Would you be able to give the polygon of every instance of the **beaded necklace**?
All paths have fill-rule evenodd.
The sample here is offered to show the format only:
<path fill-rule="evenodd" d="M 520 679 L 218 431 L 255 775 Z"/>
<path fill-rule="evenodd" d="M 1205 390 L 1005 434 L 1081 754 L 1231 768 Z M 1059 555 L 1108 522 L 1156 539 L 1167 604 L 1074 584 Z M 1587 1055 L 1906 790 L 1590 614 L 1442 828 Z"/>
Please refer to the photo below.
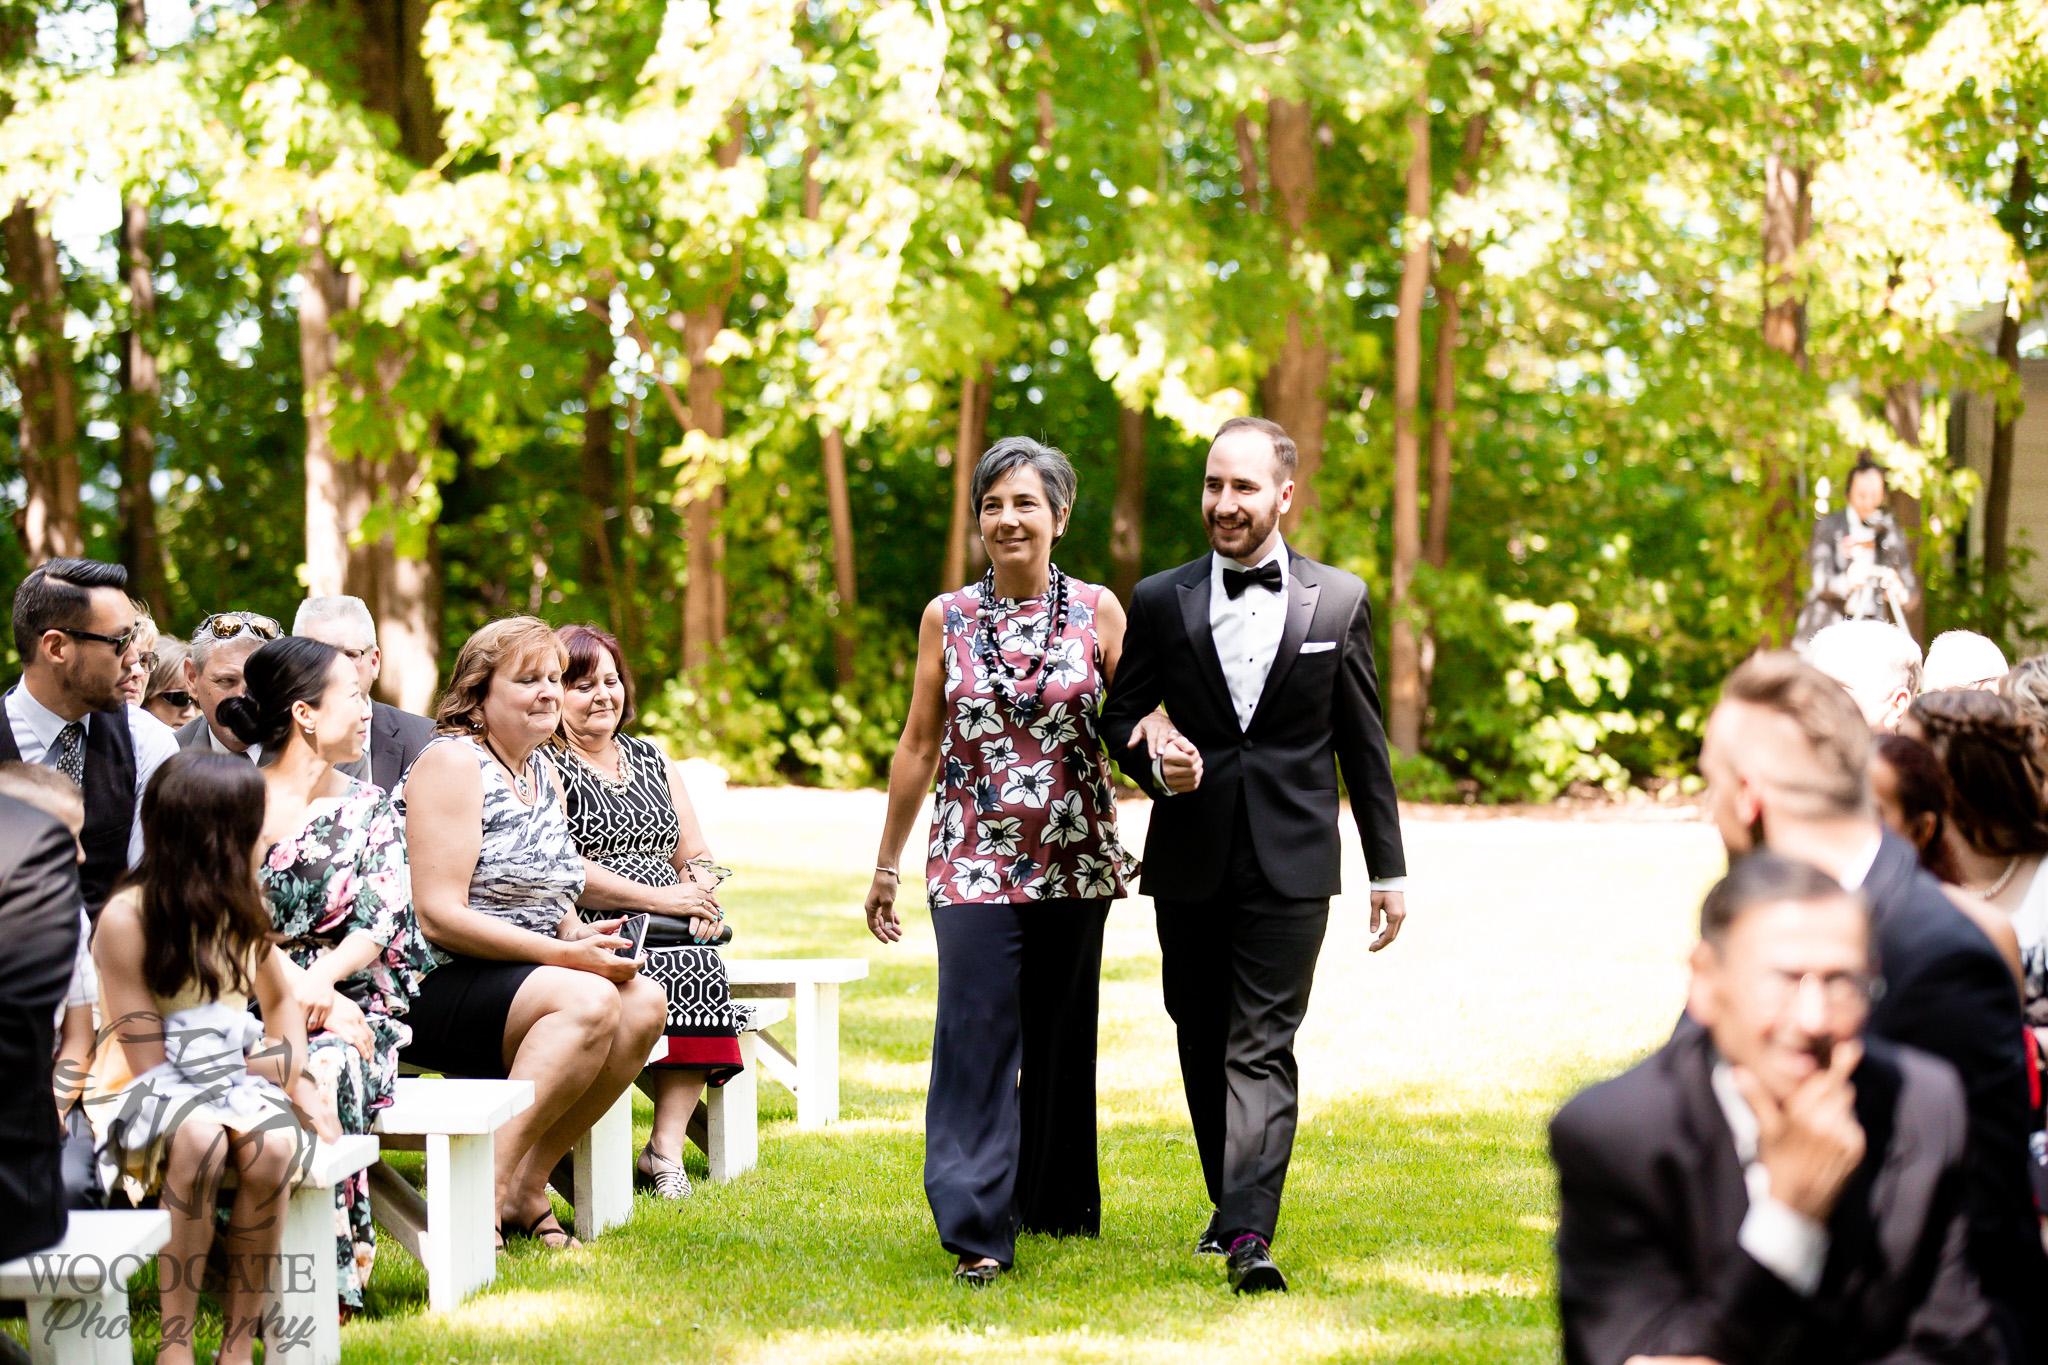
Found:
<path fill-rule="evenodd" d="M 1049 662 L 1053 643 L 1065 631 L 1068 589 L 1066 575 L 1055 565 L 1051 567 L 1047 597 L 1049 605 L 1044 628 L 1044 638 L 1036 657 L 1025 667 L 1014 670 L 1002 654 L 997 637 L 995 613 L 990 608 L 995 599 L 993 565 L 986 571 L 979 588 L 975 653 L 986 668 L 993 689 L 1018 716 L 1027 720 L 1037 712 L 1052 671 Z M 1037 675 L 1036 689 L 1026 697 L 1016 683 Z"/>

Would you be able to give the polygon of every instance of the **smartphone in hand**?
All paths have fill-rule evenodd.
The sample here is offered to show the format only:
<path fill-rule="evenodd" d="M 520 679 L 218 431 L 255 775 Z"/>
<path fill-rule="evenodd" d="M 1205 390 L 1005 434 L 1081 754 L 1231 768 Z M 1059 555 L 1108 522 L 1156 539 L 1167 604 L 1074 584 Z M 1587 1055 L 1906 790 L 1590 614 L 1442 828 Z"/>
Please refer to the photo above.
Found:
<path fill-rule="evenodd" d="M 645 913 L 638 913 L 627 917 L 622 921 L 615 932 L 620 936 L 628 940 L 629 946 L 615 951 L 618 956 L 630 960 L 641 955 L 647 935 L 649 916 Z"/>

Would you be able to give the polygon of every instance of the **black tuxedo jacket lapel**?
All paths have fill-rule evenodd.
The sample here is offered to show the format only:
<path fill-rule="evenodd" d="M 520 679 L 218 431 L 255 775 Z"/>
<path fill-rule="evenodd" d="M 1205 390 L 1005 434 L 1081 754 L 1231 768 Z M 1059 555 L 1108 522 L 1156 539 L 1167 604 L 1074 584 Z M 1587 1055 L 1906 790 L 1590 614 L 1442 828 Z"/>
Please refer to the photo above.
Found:
<path fill-rule="evenodd" d="M 1311 578 L 1313 564 L 1291 550 L 1287 586 L 1288 600 L 1282 636 L 1249 728 L 1255 728 L 1281 691 L 1298 657 L 1309 630 L 1320 591 L 1320 585 Z"/>
<path fill-rule="evenodd" d="M 1702 1029 L 1673 1055 L 1673 1066 L 1684 1122 L 1693 1139 L 1699 1162 L 1693 1188 L 1700 1195 L 1692 1210 L 1695 1223 L 1691 1245 L 1694 1249 L 1733 1246 L 1748 1210 L 1748 1190 L 1731 1131 L 1712 1088 L 1711 1074 L 1714 1057 L 1711 1041 Z M 1704 1280 L 1713 1268 L 1701 1264 L 1693 1268 Z"/>
<path fill-rule="evenodd" d="M 1199 575 L 1181 581 L 1177 586 L 1183 622 L 1195 654 L 1198 668 L 1213 690 L 1214 698 L 1234 724 L 1235 714 L 1228 687 L 1215 646 L 1210 619 L 1211 574 L 1209 557 L 1205 556 L 1190 568 L 1199 566 Z"/>

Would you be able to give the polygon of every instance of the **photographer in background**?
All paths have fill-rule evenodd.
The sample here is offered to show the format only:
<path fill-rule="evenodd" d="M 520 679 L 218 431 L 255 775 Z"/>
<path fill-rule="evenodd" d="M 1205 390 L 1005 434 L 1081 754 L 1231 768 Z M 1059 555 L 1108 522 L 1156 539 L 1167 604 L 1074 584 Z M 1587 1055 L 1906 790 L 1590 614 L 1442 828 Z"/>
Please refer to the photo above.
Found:
<path fill-rule="evenodd" d="M 1864 451 L 1848 475 L 1844 508 L 1817 517 L 1808 553 L 1812 582 L 1797 624 L 1795 647 L 1803 649 L 1821 629 L 1842 620 L 1875 619 L 1903 628 L 1920 595 L 1909 545 L 1885 506 L 1888 491 L 1885 470 Z"/>

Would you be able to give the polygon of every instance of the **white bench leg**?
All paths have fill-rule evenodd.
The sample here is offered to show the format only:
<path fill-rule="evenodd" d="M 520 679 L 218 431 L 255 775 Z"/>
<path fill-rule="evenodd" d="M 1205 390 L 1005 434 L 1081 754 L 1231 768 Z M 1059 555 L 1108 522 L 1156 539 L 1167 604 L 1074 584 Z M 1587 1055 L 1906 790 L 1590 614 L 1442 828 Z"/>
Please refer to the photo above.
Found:
<path fill-rule="evenodd" d="M 800 1080 L 796 1090 L 798 1129 L 817 1129 L 837 1121 L 839 1114 L 838 986 L 834 983 L 806 983 L 797 985 L 793 1002 L 796 1027 L 796 1062 Z"/>
<path fill-rule="evenodd" d="M 473 1291 L 492 1282 L 496 1268 L 493 1231 L 497 1223 L 493 1137 L 487 1134 L 426 1135 L 426 1183 L 427 1227 L 420 1239 L 428 1279 L 430 1311 L 452 1311 Z"/>
<path fill-rule="evenodd" d="M 756 1166 L 758 1155 L 758 1126 L 757 1119 L 759 1038 L 755 1033 L 743 1033 L 737 1040 L 744 1069 L 722 1087 L 706 1089 L 706 1149 L 711 1183 L 726 1183 Z"/>
<path fill-rule="evenodd" d="M 308 1187 L 294 1191 L 288 1203 L 280 1252 L 280 1264 L 271 1309 L 265 1320 L 265 1359 L 297 1365 L 338 1365 L 342 1357 L 338 1308 L 335 1189 Z"/>
<path fill-rule="evenodd" d="M 610 1109 L 575 1145 L 575 1228 L 578 1239 L 588 1241 L 609 1228 L 626 1224 L 632 1213 L 632 1088 L 628 1088 Z"/>
<path fill-rule="evenodd" d="M 128 1296 L 124 1285 L 84 1296 L 27 1300 L 27 1322 L 30 1356 L 35 1365 L 130 1365 L 132 1354 L 128 1314 Z"/>

